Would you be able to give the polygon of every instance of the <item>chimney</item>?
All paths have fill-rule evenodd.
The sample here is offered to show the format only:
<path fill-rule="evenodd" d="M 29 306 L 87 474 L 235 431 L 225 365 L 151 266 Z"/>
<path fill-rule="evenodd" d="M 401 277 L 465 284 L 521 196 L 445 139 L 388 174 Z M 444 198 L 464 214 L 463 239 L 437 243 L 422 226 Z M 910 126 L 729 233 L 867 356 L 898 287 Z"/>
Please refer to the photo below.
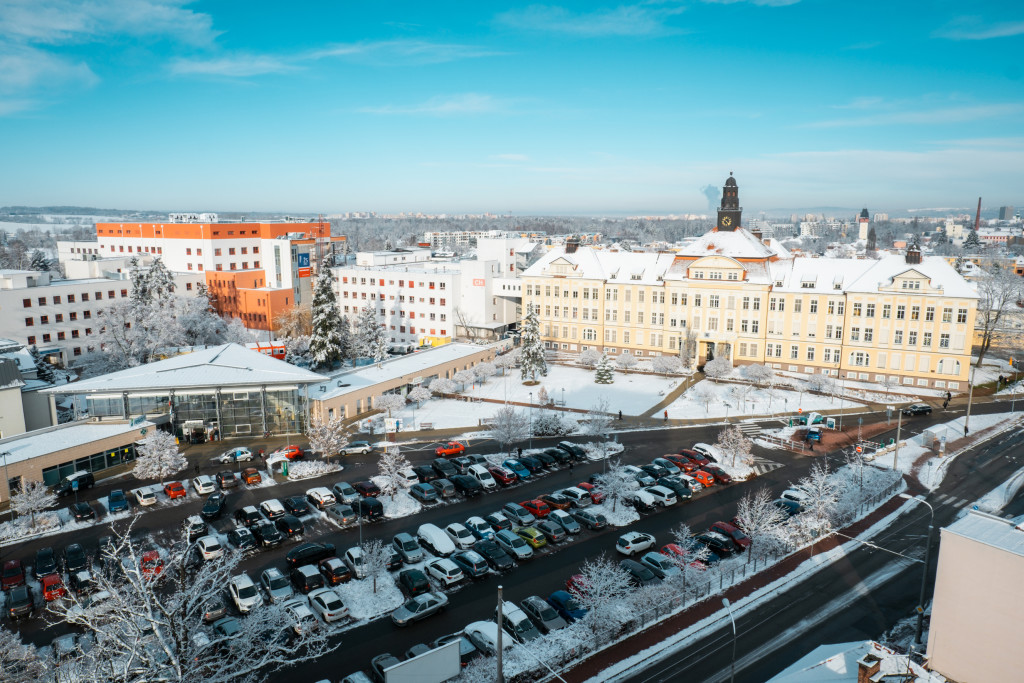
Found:
<path fill-rule="evenodd" d="M 762 239 L 762 231 L 759 229 L 752 229 L 751 234 L 759 241 L 763 240 Z"/>
<path fill-rule="evenodd" d="M 857 663 L 858 668 L 857 675 L 857 683 L 873 683 L 873 678 L 880 670 L 881 659 L 875 655 L 870 653 L 863 656 Z"/>
<path fill-rule="evenodd" d="M 571 254 L 576 252 L 579 246 L 579 240 L 577 236 L 573 235 L 566 239 L 564 253 L 567 254 Z"/>
<path fill-rule="evenodd" d="M 920 247 L 915 243 L 913 243 L 907 247 L 905 259 L 906 263 L 912 265 L 921 263 L 921 256 Z"/>

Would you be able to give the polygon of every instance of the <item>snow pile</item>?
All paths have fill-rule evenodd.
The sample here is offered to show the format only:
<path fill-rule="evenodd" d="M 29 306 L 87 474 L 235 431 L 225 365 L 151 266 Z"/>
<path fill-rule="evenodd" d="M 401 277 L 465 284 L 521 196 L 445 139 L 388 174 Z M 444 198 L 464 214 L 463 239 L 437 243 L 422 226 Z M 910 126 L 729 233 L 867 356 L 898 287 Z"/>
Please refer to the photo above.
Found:
<path fill-rule="evenodd" d="M 389 519 L 393 519 L 412 515 L 421 511 L 422 507 L 421 503 L 410 496 L 404 489 L 396 493 L 392 496 L 386 494 L 382 494 L 377 497 L 377 500 L 382 503 L 384 510 L 384 516 Z M 373 476 L 370 480 L 383 490 L 386 481 L 384 477 L 378 476 Z"/>
<path fill-rule="evenodd" d="M 338 463 L 319 460 L 312 460 L 310 461 L 293 461 L 288 464 L 288 479 L 293 481 L 317 477 L 332 473 L 341 471 L 342 467 Z"/>
<path fill-rule="evenodd" d="M 34 526 L 29 516 L 22 516 L 12 521 L 7 521 L 0 524 L 0 541 L 6 542 L 25 540 L 32 537 L 51 535 L 65 531 L 62 525 L 60 515 L 56 512 L 36 512 Z"/>
<path fill-rule="evenodd" d="M 382 577 L 377 580 L 377 592 L 373 593 L 373 584 L 371 579 L 365 579 L 353 580 L 334 587 L 349 611 L 351 618 L 356 621 L 368 621 L 389 613 L 404 603 L 405 598 L 398 586 L 386 577 Z"/>
<path fill-rule="evenodd" d="M 599 460 L 605 457 L 610 457 L 624 451 L 624 445 L 616 441 L 602 442 L 591 442 L 580 444 L 589 460 Z"/>
<path fill-rule="evenodd" d="M 593 505 L 586 510 L 595 514 L 603 514 L 607 519 L 610 526 L 620 527 L 627 526 L 632 523 L 639 520 L 640 516 L 638 512 L 633 508 L 620 501 L 615 507 L 615 511 L 611 512 L 611 507 L 604 503 L 597 505 Z"/>
<path fill-rule="evenodd" d="M 743 462 L 741 459 L 737 458 L 735 464 L 731 464 L 731 460 L 727 459 L 723 462 L 716 463 L 717 465 L 728 473 L 733 481 L 744 481 L 752 478 L 755 474 L 754 470 L 752 466 Z"/>
<path fill-rule="evenodd" d="M 1014 473 L 1004 482 L 978 500 L 974 506 L 981 511 L 994 514 L 999 513 L 1016 495 L 1024 486 L 1024 467 Z"/>

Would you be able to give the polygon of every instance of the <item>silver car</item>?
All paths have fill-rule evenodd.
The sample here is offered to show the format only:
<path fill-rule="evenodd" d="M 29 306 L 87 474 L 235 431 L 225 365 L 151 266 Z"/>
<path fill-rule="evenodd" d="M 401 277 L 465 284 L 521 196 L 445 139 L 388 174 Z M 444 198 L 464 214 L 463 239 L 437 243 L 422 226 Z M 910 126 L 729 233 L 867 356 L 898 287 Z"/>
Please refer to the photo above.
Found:
<path fill-rule="evenodd" d="M 392 620 L 398 626 L 405 626 L 411 623 L 425 618 L 444 610 L 448 603 L 448 599 L 444 594 L 437 592 L 428 592 L 412 598 L 392 612 Z"/>
<path fill-rule="evenodd" d="M 568 624 L 549 603 L 539 596 L 530 596 L 521 603 L 522 609 L 538 626 L 545 634 L 558 629 L 565 628 Z"/>
<path fill-rule="evenodd" d="M 415 538 L 409 533 L 403 532 L 393 536 L 393 547 L 401 557 L 404 563 L 409 564 L 413 564 L 422 561 L 425 557 L 423 549 Z"/>
<path fill-rule="evenodd" d="M 275 566 L 262 572 L 260 580 L 261 585 L 268 596 L 270 602 L 275 603 L 287 600 L 294 595 L 294 590 L 288 576 Z"/>
<path fill-rule="evenodd" d="M 562 510 L 553 510 L 546 519 L 557 523 L 569 534 L 577 534 L 581 532 L 582 528 L 579 523 L 568 513 Z"/>
<path fill-rule="evenodd" d="M 336 497 L 337 501 L 341 503 L 350 504 L 360 499 L 360 495 L 355 490 L 349 483 L 343 481 L 335 483 L 332 487 L 332 490 Z"/>
<path fill-rule="evenodd" d="M 533 557 L 533 550 L 525 541 L 512 531 L 507 530 L 503 530 L 496 533 L 494 540 L 508 553 L 518 560 L 529 559 Z"/>

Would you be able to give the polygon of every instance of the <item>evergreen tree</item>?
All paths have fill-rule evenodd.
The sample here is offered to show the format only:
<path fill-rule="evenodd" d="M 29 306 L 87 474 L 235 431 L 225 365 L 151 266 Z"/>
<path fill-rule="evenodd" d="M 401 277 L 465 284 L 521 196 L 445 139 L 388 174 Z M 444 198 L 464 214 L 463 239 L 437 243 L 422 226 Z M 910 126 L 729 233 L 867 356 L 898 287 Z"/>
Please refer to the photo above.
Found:
<path fill-rule="evenodd" d="M 314 287 L 312 306 L 312 333 L 310 343 L 310 355 L 313 368 L 328 368 L 341 359 L 340 319 L 335 294 L 332 286 L 330 270 L 325 261 L 321 266 Z"/>
<path fill-rule="evenodd" d="M 53 384 L 55 379 L 51 364 L 44 360 L 34 344 L 30 349 L 30 353 L 36 366 L 37 378 L 42 381 Z"/>
<path fill-rule="evenodd" d="M 539 323 L 537 313 L 532 304 L 524 321 L 521 337 L 521 350 L 520 361 L 521 377 L 523 381 L 536 381 L 537 375 L 547 376 L 547 366 L 539 331 Z"/>
<path fill-rule="evenodd" d="M 145 304 L 149 299 L 148 294 L 146 273 L 142 271 L 139 261 L 136 257 L 132 257 L 128 263 L 129 277 L 131 284 L 131 300 L 137 304 Z"/>
<path fill-rule="evenodd" d="M 355 357 L 355 343 L 353 335 L 351 321 L 347 315 L 341 315 L 339 322 L 339 339 L 340 357 L 342 361 L 349 360 Z"/>
<path fill-rule="evenodd" d="M 604 384 L 610 384 L 614 382 L 614 376 L 611 361 L 605 352 L 603 353 L 597 364 L 595 374 L 595 383 Z"/>
<path fill-rule="evenodd" d="M 963 248 L 966 250 L 975 249 L 980 249 L 981 244 L 976 230 L 972 229 L 969 233 L 963 244 Z"/>
<path fill-rule="evenodd" d="M 957 273 L 962 275 L 964 268 L 964 262 L 965 264 L 964 258 L 962 254 L 958 254 L 955 260 L 954 267 Z"/>
<path fill-rule="evenodd" d="M 29 269 L 34 271 L 47 272 L 50 270 L 50 263 L 48 258 L 44 255 L 42 251 L 37 249 L 32 254 Z"/>
<path fill-rule="evenodd" d="M 356 324 L 356 336 L 355 341 L 356 353 L 362 357 L 370 357 L 379 367 L 387 356 L 389 341 L 386 329 L 378 322 L 375 308 L 369 304 L 360 311 Z"/>
<path fill-rule="evenodd" d="M 946 234 L 945 225 L 940 226 L 932 240 L 932 245 L 941 245 L 949 243 L 947 232 Z"/>
<path fill-rule="evenodd" d="M 384 249 L 388 251 L 390 251 L 394 249 L 394 244 L 390 236 L 385 239 Z"/>
<path fill-rule="evenodd" d="M 157 257 L 146 274 L 146 283 L 150 303 L 164 304 L 174 294 L 175 286 L 173 274 L 168 269 L 161 259 Z"/>

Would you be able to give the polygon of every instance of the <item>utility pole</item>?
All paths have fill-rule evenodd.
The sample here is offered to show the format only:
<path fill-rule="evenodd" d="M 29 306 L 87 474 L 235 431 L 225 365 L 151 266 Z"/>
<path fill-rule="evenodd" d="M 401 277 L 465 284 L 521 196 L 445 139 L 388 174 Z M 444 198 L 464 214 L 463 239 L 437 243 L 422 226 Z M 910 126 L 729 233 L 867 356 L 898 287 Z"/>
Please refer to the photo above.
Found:
<path fill-rule="evenodd" d="M 897 433 L 894 452 L 894 459 L 893 470 L 898 472 L 898 456 L 899 450 L 901 429 L 902 419 L 902 409 L 900 409 L 898 416 L 898 422 Z"/>
<path fill-rule="evenodd" d="M 498 590 L 497 617 L 497 633 L 496 644 L 497 650 L 496 654 L 497 672 L 496 679 L 497 683 L 504 683 L 503 665 L 503 588 L 500 584 Z"/>
<path fill-rule="evenodd" d="M 969 393 L 964 428 L 964 436 L 967 436 L 969 429 L 969 421 L 972 404 L 974 380 L 975 376 L 976 366 L 972 366 L 969 384 Z"/>

